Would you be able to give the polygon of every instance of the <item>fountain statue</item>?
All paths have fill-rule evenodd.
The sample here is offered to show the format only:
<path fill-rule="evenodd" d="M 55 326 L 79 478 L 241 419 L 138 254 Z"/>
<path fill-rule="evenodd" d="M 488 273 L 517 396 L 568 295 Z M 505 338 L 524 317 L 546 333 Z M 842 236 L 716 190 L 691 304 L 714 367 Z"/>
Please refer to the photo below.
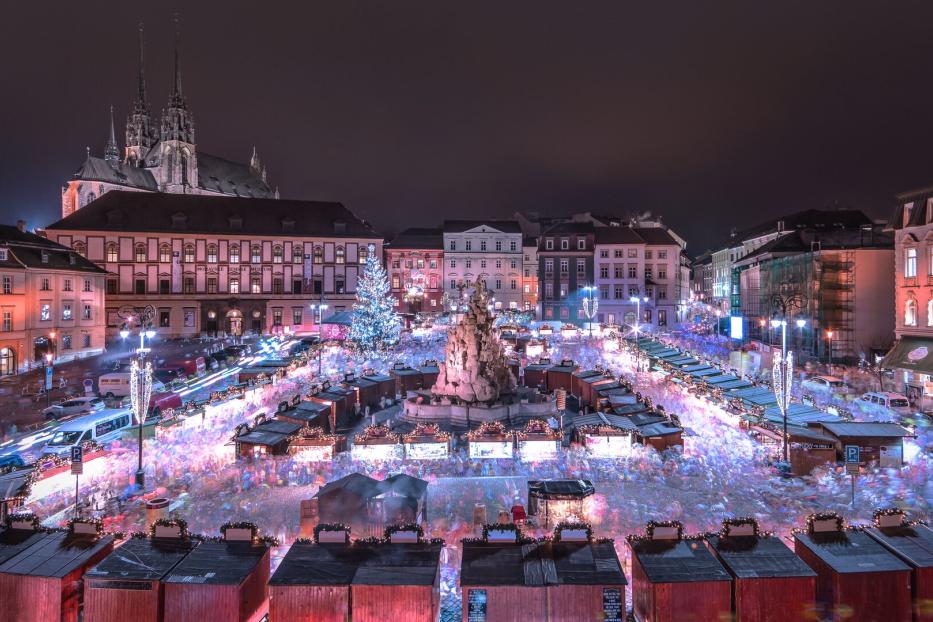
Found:
<path fill-rule="evenodd" d="M 516 381 L 506 364 L 504 353 L 494 329 L 494 318 L 489 306 L 489 296 L 482 283 L 478 281 L 467 303 L 467 309 L 460 321 L 449 329 L 445 360 L 440 366 L 440 373 L 432 389 L 433 395 L 451 398 L 456 398 L 465 403 L 492 402 L 498 400 L 501 394 L 515 391 Z"/>

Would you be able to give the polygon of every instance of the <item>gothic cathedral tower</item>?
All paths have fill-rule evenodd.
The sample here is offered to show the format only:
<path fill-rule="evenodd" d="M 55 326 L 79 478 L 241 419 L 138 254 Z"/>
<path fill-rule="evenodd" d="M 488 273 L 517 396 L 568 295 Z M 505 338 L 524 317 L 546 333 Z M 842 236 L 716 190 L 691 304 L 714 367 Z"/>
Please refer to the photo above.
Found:
<path fill-rule="evenodd" d="M 151 108 L 147 98 L 146 85 L 144 71 L 144 34 L 142 22 L 139 29 L 139 60 L 138 93 L 133 105 L 133 113 L 127 118 L 125 140 L 126 147 L 125 154 L 125 160 L 129 165 L 141 168 L 145 166 L 145 160 L 152 148 L 159 140 L 159 127 L 151 122 Z"/>
<path fill-rule="evenodd" d="M 161 162 L 157 171 L 153 171 L 163 192 L 178 193 L 197 193 L 199 186 L 194 124 L 193 115 L 189 112 L 182 90 L 179 56 L 179 37 L 178 22 L 176 17 L 175 57 L 173 90 L 170 96 L 167 108 L 163 109 L 161 131 Z"/>

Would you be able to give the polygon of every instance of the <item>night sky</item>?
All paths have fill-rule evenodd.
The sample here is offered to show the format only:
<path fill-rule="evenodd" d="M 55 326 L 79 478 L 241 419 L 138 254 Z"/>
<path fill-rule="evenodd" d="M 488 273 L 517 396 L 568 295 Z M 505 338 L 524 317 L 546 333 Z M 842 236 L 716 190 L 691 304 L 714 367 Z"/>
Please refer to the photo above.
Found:
<path fill-rule="evenodd" d="M 798 209 L 836 205 L 859 207 L 878 219 L 889 215 L 894 193 L 933 183 L 933 2 L 702 2 L 580 2 L 312 1 L 287 9 L 277 2 L 185 2 L 181 7 L 183 85 L 196 122 L 199 149 L 246 162 L 255 143 L 283 197 L 338 200 L 385 231 L 438 224 L 444 218 L 508 216 L 518 209 L 553 214 L 575 211 L 658 214 L 688 240 L 688 251 L 696 255 L 735 228 Z M 167 102 L 171 77 L 173 22 L 170 4 L 87 1 L 21 3 L 6 7 L 0 28 L 2 141 L 0 145 L 0 221 L 26 218 L 30 226 L 44 226 L 60 217 L 60 187 L 82 163 L 86 146 L 100 156 L 106 139 L 108 105 L 115 105 L 119 143 L 135 89 L 137 22 L 146 22 L 149 99 L 158 112 Z"/>

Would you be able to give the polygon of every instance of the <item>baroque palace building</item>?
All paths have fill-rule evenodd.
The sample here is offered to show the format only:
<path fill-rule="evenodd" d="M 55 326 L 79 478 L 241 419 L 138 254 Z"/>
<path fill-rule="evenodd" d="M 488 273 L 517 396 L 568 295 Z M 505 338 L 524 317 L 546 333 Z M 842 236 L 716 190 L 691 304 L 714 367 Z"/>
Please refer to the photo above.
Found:
<path fill-rule="evenodd" d="M 268 184 L 267 173 L 254 148 L 249 164 L 239 163 L 215 156 L 198 149 L 195 136 L 195 121 L 183 93 L 177 35 L 176 33 L 173 85 L 166 107 L 162 110 L 161 119 L 154 118 L 149 100 L 144 70 L 144 48 L 143 31 L 140 25 L 139 40 L 139 63 L 137 93 L 126 123 L 124 148 L 122 152 L 117 145 L 112 106 L 110 113 L 110 130 L 103 157 L 92 156 L 89 149 L 86 160 L 62 190 L 62 218 L 67 217 L 109 191 L 118 190 L 154 193 L 217 195 L 256 198 L 279 198 L 278 190 Z"/>

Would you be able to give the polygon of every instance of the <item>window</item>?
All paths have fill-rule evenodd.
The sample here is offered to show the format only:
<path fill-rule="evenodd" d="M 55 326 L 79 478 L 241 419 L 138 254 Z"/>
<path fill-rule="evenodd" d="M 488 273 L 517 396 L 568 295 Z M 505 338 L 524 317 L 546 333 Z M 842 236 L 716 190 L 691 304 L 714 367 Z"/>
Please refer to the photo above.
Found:
<path fill-rule="evenodd" d="M 72 307 L 71 303 L 63 303 L 62 308 L 62 321 L 70 321 L 72 318 Z"/>
<path fill-rule="evenodd" d="M 548 250 L 553 250 L 554 246 L 554 242 L 553 239 L 549 238 L 545 240 L 545 249 Z"/>
<path fill-rule="evenodd" d="M 63 280 L 63 291 L 69 292 L 73 291 L 72 288 L 72 280 L 68 278 L 67 278 Z"/>
<path fill-rule="evenodd" d="M 646 280 L 648 280 L 653 278 L 653 270 L 651 266 L 650 265 L 646 265 L 644 271 L 644 275 Z"/>
<path fill-rule="evenodd" d="M 183 263 L 195 263 L 195 250 L 194 245 L 190 244 L 186 244 L 183 248 Z"/>
<path fill-rule="evenodd" d="M 563 319 L 568 319 L 569 317 L 569 310 L 567 307 L 564 307 L 560 308 L 560 318 Z"/>
<path fill-rule="evenodd" d="M 500 290 L 502 289 L 502 284 L 501 279 L 496 279 L 495 282 L 495 289 Z"/>
<path fill-rule="evenodd" d="M 87 250 L 85 243 L 81 241 L 74 241 L 73 248 L 76 253 L 86 258 Z"/>
<path fill-rule="evenodd" d="M 502 267 L 502 261 L 498 259 L 496 260 L 495 261 L 495 266 L 497 269 L 501 269 Z"/>
<path fill-rule="evenodd" d="M 567 259 L 560 259 L 560 273 L 564 275 L 568 274 L 569 272 L 569 260 Z"/>
<path fill-rule="evenodd" d="M 667 266 L 663 265 L 659 265 L 658 268 L 658 278 L 661 279 L 666 279 L 667 277 Z"/>
<path fill-rule="evenodd" d="M 514 279 L 513 278 L 510 282 L 510 289 L 512 290 L 516 290 L 517 288 L 517 281 Z"/>
<path fill-rule="evenodd" d="M 44 302 L 40 304 L 40 321 L 49 321 L 51 318 L 51 306 L 49 302 Z"/>
<path fill-rule="evenodd" d="M 661 287 L 663 288 L 659 288 L 657 294 L 657 298 L 659 301 L 663 301 L 667 299 L 667 292 L 666 288 Z"/>
<path fill-rule="evenodd" d="M 526 268 L 525 270 L 524 268 L 524 277 L 526 278 L 530 278 L 530 269 Z"/>
<path fill-rule="evenodd" d="M 89 279 L 84 279 L 83 284 L 83 292 L 90 292 L 92 291 L 91 284 L 91 280 Z"/>
<path fill-rule="evenodd" d="M 337 278 L 335 281 L 335 293 L 341 294 L 345 292 L 345 281 L 341 278 Z"/>
<path fill-rule="evenodd" d="M 620 285 L 615 285 L 614 288 L 614 298 L 617 299 L 623 299 L 624 297 L 624 286 Z"/>
<path fill-rule="evenodd" d="M 620 279 L 624 278 L 624 265 L 616 264 L 614 267 L 614 279 Z"/>
<path fill-rule="evenodd" d="M 251 277 L 250 286 L 250 292 L 253 294 L 259 294 L 262 292 L 261 285 L 261 281 L 260 277 L 254 277 Z"/>
<path fill-rule="evenodd" d="M 554 311 L 552 307 L 548 307 L 544 309 L 545 317 L 547 319 L 553 319 Z"/>
<path fill-rule="evenodd" d="M 586 265 L 584 260 L 580 259 L 577 262 L 577 274 L 578 278 L 585 277 L 586 271 Z"/>
<path fill-rule="evenodd" d="M 517 267 L 517 261 L 513 259 L 512 261 L 511 259 L 510 265 L 511 269 L 516 269 Z"/>
<path fill-rule="evenodd" d="M 63 335 L 62 340 L 62 346 L 64 350 L 71 350 L 73 346 L 72 345 L 72 339 L 71 335 Z"/>
<path fill-rule="evenodd" d="M 413 269 L 413 262 L 411 259 L 407 259 L 409 260 L 406 260 L 406 269 Z"/>
<path fill-rule="evenodd" d="M 146 254 L 146 246 L 140 243 L 135 245 L 134 252 L 135 262 L 139 263 L 143 263 L 147 261 Z"/>
<path fill-rule="evenodd" d="M 169 328 L 171 325 L 171 313 L 170 309 L 159 309 L 159 327 L 164 328 Z"/>
<path fill-rule="evenodd" d="M 281 308 L 274 308 L 273 313 L 272 322 L 274 326 L 281 326 L 282 322 L 283 312 Z"/>
<path fill-rule="evenodd" d="M 637 249 L 628 249 L 628 253 L 627 254 L 628 258 L 637 258 L 638 254 Z"/>
<path fill-rule="evenodd" d="M 280 277 L 273 277 L 272 284 L 272 290 L 274 294 L 282 294 L 284 287 L 284 280 Z"/>
<path fill-rule="evenodd" d="M 515 240 L 511 240 L 513 241 L 510 241 L 510 251 L 514 252 L 517 251 L 517 243 Z"/>
<path fill-rule="evenodd" d="M 229 251 L 229 263 L 240 263 L 240 244 L 236 242 L 230 244 Z"/>
<path fill-rule="evenodd" d="M 206 289 L 208 294 L 216 294 L 218 289 L 218 281 L 216 277 L 208 277 L 206 281 Z"/>
<path fill-rule="evenodd" d="M 159 279 L 159 295 L 166 295 L 171 293 L 170 281 L 167 279 Z"/>
<path fill-rule="evenodd" d="M 450 289 L 455 289 L 456 287 L 456 280 L 454 279 L 450 279 L 450 281 L 449 285 Z"/>
<path fill-rule="evenodd" d="M 927 305 L 927 326 L 933 326 L 933 298 L 931 298 Z"/>
<path fill-rule="evenodd" d="M 345 249 L 341 246 L 336 247 L 335 260 L 335 264 L 345 264 Z"/>
<path fill-rule="evenodd" d="M 649 309 L 644 310 L 645 320 L 647 323 L 651 323 L 652 319 L 652 311 Z"/>
<path fill-rule="evenodd" d="M 92 304 L 83 304 L 82 315 L 83 320 L 92 320 Z"/>
<path fill-rule="evenodd" d="M 398 275 L 393 275 L 392 278 L 391 285 L 392 289 L 399 289 L 400 287 L 400 279 Z"/>
<path fill-rule="evenodd" d="M 470 267 L 471 269 L 472 263 L 471 259 L 466 259 L 465 262 L 465 266 L 468 270 Z"/>
<path fill-rule="evenodd" d="M 229 293 L 238 294 L 240 290 L 239 283 L 239 278 L 234 277 L 229 279 L 229 286 L 228 284 Z"/>
<path fill-rule="evenodd" d="M 552 259 L 546 259 L 544 263 L 545 273 L 549 274 L 553 273 L 554 265 L 554 260 Z"/>
<path fill-rule="evenodd" d="M 85 348 L 90 348 L 91 346 L 91 335 L 86 333 L 82 335 L 82 347 Z"/>
<path fill-rule="evenodd" d="M 118 248 L 116 243 L 111 242 L 106 245 L 106 262 L 118 262 Z"/>
<path fill-rule="evenodd" d="M 50 284 L 50 280 L 48 277 L 45 277 L 41 278 L 40 286 L 40 290 L 43 291 L 50 291 L 51 289 Z"/>
<path fill-rule="evenodd" d="M 659 250 L 658 253 L 658 259 L 666 259 L 667 257 L 667 251 L 665 250 Z"/>
<path fill-rule="evenodd" d="M 561 250 L 568 250 L 569 248 L 569 239 L 567 238 L 562 238 L 560 242 L 560 246 Z"/>
<path fill-rule="evenodd" d="M 429 262 L 429 268 L 432 269 L 437 269 L 438 265 L 436 259 L 431 259 Z"/>
<path fill-rule="evenodd" d="M 631 297 L 635 297 L 639 295 L 639 291 L 637 287 L 631 286 L 629 288 L 629 296 Z"/>
<path fill-rule="evenodd" d="M 487 265 L 487 261 L 485 259 L 481 259 L 480 266 L 481 268 L 485 269 Z"/>
<path fill-rule="evenodd" d="M 662 309 L 663 310 L 658 310 L 658 316 L 657 320 L 658 326 L 667 326 L 667 311 Z"/>
<path fill-rule="evenodd" d="M 301 307 L 296 307 L 292 309 L 292 325 L 302 325 L 303 316 L 303 311 Z"/>
<path fill-rule="evenodd" d="M 623 256 L 623 254 L 622 249 L 615 249 L 614 253 L 614 257 L 617 258 L 622 258 Z"/>
<path fill-rule="evenodd" d="M 497 251 L 501 251 L 502 249 L 502 243 L 500 240 L 496 240 L 495 245 L 495 250 Z"/>
<path fill-rule="evenodd" d="M 904 319 L 904 324 L 907 326 L 917 326 L 917 304 L 916 299 L 910 298 L 905 302 Z"/>
<path fill-rule="evenodd" d="M 364 246 L 360 246 L 358 249 L 358 264 L 365 264 L 367 260 L 368 252 L 368 247 Z M 423 268 L 424 264 L 423 260 L 419 260 L 419 268 Z"/>
<path fill-rule="evenodd" d="M 530 284 L 527 284 L 527 283 L 523 285 L 523 293 L 528 294 L 530 294 L 530 290 L 531 290 Z"/>
<path fill-rule="evenodd" d="M 600 250 L 599 254 L 600 258 L 608 258 L 609 254 L 608 255 L 608 250 Z"/>
<path fill-rule="evenodd" d="M 554 284 L 549 282 L 544 284 L 544 295 L 545 299 L 549 299 L 553 298 L 554 294 Z"/>
<path fill-rule="evenodd" d="M 586 246 L 586 242 L 585 238 L 578 238 L 577 242 L 577 246 L 578 250 L 585 250 Z"/>
<path fill-rule="evenodd" d="M 8 259 L 8 249 L 4 247 L 3 247 L 1 248 L 0 249 L 0 261 L 7 261 Z"/>
<path fill-rule="evenodd" d="M 284 259 L 284 252 L 282 247 L 278 245 L 273 246 L 272 253 L 272 259 L 273 263 L 279 264 L 283 263 Z"/>
<path fill-rule="evenodd" d="M 916 277 L 917 273 L 917 248 L 906 248 L 905 265 L 905 277 L 910 278 Z"/>
<path fill-rule="evenodd" d="M 314 279 L 312 283 L 312 294 L 318 295 L 323 293 L 323 282 L 319 279 Z"/>
<path fill-rule="evenodd" d="M 218 259 L 218 254 L 217 245 L 213 244 L 209 244 L 207 247 L 207 263 L 217 263 Z"/>
<path fill-rule="evenodd" d="M 292 294 L 302 294 L 302 279 L 293 279 Z"/>
<path fill-rule="evenodd" d="M 303 250 L 302 245 L 298 243 L 294 243 L 292 249 L 293 260 L 293 264 L 301 264 L 303 261 Z"/>
<path fill-rule="evenodd" d="M 644 255 L 646 260 L 648 260 L 652 259 L 653 255 L 651 250 L 646 250 Z"/>
<path fill-rule="evenodd" d="M 42 251 L 41 254 L 41 263 L 46 264 L 48 263 L 49 259 L 49 253 L 46 251 Z"/>
<path fill-rule="evenodd" d="M 2 290 L 3 294 L 7 294 L 8 295 L 13 293 L 13 289 L 12 278 L 10 275 L 4 275 L 2 278 Z"/>
<path fill-rule="evenodd" d="M 146 283 L 145 279 L 135 279 L 134 284 L 134 294 L 141 295 L 146 294 Z"/>
<path fill-rule="evenodd" d="M 195 291 L 195 278 L 190 276 L 185 276 L 183 280 L 183 293 L 188 294 L 193 294 Z"/>
<path fill-rule="evenodd" d="M 159 249 L 159 261 L 162 263 L 171 263 L 171 247 L 167 244 L 162 244 Z"/>
<path fill-rule="evenodd" d="M 456 241 L 454 240 L 450 240 L 449 243 L 449 250 L 454 251 L 456 250 Z"/>
<path fill-rule="evenodd" d="M 457 260 L 453 259 L 451 260 L 450 261 L 450 267 L 452 268 L 456 268 L 456 261 Z"/>
<path fill-rule="evenodd" d="M 257 245 L 253 245 L 251 248 L 251 263 L 256 264 L 261 263 L 262 259 L 261 246 Z"/>
<path fill-rule="evenodd" d="M 5 310 L 2 314 L 2 332 L 11 332 L 13 323 L 12 316 L 12 311 Z"/>
<path fill-rule="evenodd" d="M 472 249 L 472 241 L 470 240 L 466 240 L 465 245 L 465 250 L 467 251 L 471 251 Z"/>

